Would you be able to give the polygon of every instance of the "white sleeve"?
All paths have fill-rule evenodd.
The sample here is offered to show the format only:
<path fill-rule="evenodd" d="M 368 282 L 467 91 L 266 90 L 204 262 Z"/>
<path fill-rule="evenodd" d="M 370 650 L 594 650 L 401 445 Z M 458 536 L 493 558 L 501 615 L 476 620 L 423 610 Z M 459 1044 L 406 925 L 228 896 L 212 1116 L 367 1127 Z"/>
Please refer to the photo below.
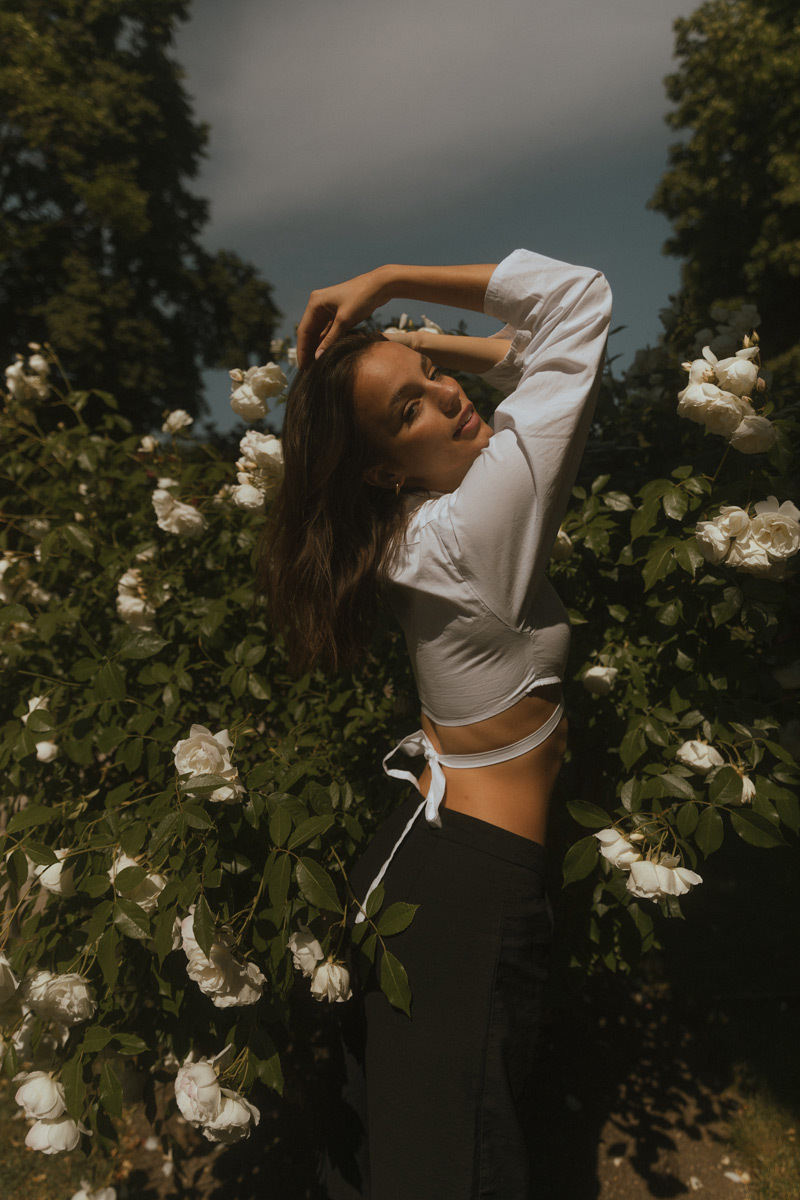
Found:
<path fill-rule="evenodd" d="M 545 574 L 551 552 L 569 497 L 589 430 L 601 375 L 611 308 L 610 289 L 600 272 L 563 263 L 519 249 L 497 266 L 486 291 L 485 310 L 517 331 L 506 358 L 483 377 L 508 395 L 495 410 L 494 435 L 448 503 L 449 520 L 441 531 L 455 564 L 483 602 L 504 622 L 519 626 Z"/>

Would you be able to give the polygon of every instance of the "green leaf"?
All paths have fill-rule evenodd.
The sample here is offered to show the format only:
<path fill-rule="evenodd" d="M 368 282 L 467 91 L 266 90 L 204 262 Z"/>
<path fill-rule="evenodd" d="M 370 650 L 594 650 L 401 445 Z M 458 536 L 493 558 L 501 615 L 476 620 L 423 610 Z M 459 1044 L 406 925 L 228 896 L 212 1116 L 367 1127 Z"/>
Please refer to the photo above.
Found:
<path fill-rule="evenodd" d="M 766 817 L 759 813 L 736 809 L 731 812 L 731 820 L 733 828 L 742 839 L 752 845 L 764 848 L 772 848 L 776 846 L 786 844 L 784 839 L 778 828 Z"/>
<path fill-rule="evenodd" d="M 574 843 L 566 853 L 563 866 L 563 881 L 565 885 L 583 878 L 589 874 L 596 864 L 598 857 L 598 846 L 597 839 L 592 835 L 583 838 Z"/>
<path fill-rule="evenodd" d="M 301 858 L 297 865 L 297 882 L 300 889 L 306 899 L 319 908 L 329 911 L 342 912 L 342 907 L 338 897 L 331 877 L 315 860 L 307 858 Z"/>
<path fill-rule="evenodd" d="M 271 813 L 269 821 L 269 828 L 271 840 L 275 846 L 282 846 L 291 833 L 292 827 L 292 821 L 289 812 L 281 805 L 277 805 Z"/>
<path fill-rule="evenodd" d="M 696 539 L 693 535 L 690 539 L 679 542 L 675 547 L 675 558 L 684 571 L 693 577 L 698 569 L 705 561 L 702 554 L 697 545 Z"/>
<path fill-rule="evenodd" d="M 95 547 L 92 539 L 88 532 L 81 526 L 76 524 L 66 524 L 61 526 L 59 531 L 63 536 L 68 545 L 90 560 L 94 557 Z"/>
<path fill-rule="evenodd" d="M 397 902 L 389 906 L 382 915 L 377 925 L 377 929 L 380 936 L 385 937 L 398 933 L 405 929 L 411 924 L 418 905 L 404 902 Z"/>
<path fill-rule="evenodd" d="M 371 892 L 364 907 L 365 916 L 368 918 L 374 917 L 380 910 L 384 902 L 385 890 L 383 883 L 379 883 Z"/>
<path fill-rule="evenodd" d="M 650 530 L 655 522 L 659 511 L 659 497 L 652 497 L 636 510 L 631 520 L 630 536 L 632 541 Z"/>
<path fill-rule="evenodd" d="M 156 828 L 150 842 L 149 851 L 152 856 L 161 846 L 172 837 L 177 835 L 177 828 L 179 817 L 179 813 L 173 811 L 161 820 Z"/>
<path fill-rule="evenodd" d="M 276 1091 L 279 1095 L 283 1095 L 284 1089 L 284 1080 L 279 1053 L 275 1052 L 269 1059 L 260 1063 L 257 1071 L 258 1077 L 262 1083 Z"/>
<path fill-rule="evenodd" d="M 151 657 L 156 654 L 169 643 L 155 632 L 137 631 L 130 636 L 121 649 L 121 655 L 126 658 L 135 659 L 143 659 Z"/>
<path fill-rule="evenodd" d="M 0 608 L 0 627 L 13 623 L 30 623 L 33 619 L 31 614 L 25 606 L 18 604 L 10 604 Z"/>
<path fill-rule="evenodd" d="M 622 740 L 620 747 L 620 756 L 625 767 L 629 768 L 641 757 L 646 747 L 645 737 L 639 721 L 629 728 Z"/>
<path fill-rule="evenodd" d="M 611 822 L 610 816 L 603 810 L 590 802 L 582 800 L 575 800 L 567 803 L 568 812 L 578 824 L 592 828 L 607 828 Z"/>
<path fill-rule="evenodd" d="M 688 800 L 694 798 L 694 790 L 688 781 L 684 778 L 670 772 L 665 772 L 659 776 L 659 781 L 669 795 Z"/>
<path fill-rule="evenodd" d="M 25 852 L 30 860 L 36 865 L 47 866 L 59 861 L 58 857 L 53 849 L 43 843 L 35 841 L 31 839 L 26 839 L 25 844 Z"/>
<path fill-rule="evenodd" d="M 685 491 L 680 487 L 672 487 L 662 498 L 662 504 L 666 515 L 672 519 L 681 520 L 687 512 L 688 506 L 688 498 Z"/>
<path fill-rule="evenodd" d="M 8 823 L 7 833 L 12 834 L 21 830 L 45 824 L 57 817 L 60 813 L 49 806 L 32 804 L 12 816 Z"/>
<path fill-rule="evenodd" d="M 620 799 L 623 806 L 628 812 L 637 812 L 640 806 L 641 785 L 641 781 L 635 778 L 626 781 L 622 786 L 620 794 Z"/>
<path fill-rule="evenodd" d="M 114 879 L 114 886 L 116 891 L 123 895 L 133 890 L 141 884 L 147 877 L 147 873 L 145 869 L 138 865 L 134 865 L 116 873 Z"/>
<path fill-rule="evenodd" d="M 291 876 L 292 859 L 287 852 L 279 853 L 269 871 L 267 882 L 268 892 L 272 906 L 276 908 L 282 908 L 286 902 Z"/>
<path fill-rule="evenodd" d="M 697 804 L 693 803 L 688 803 L 683 805 L 678 809 L 677 818 L 677 823 L 679 832 L 683 838 L 688 838 L 695 830 L 697 826 L 699 817 L 699 812 Z"/>
<path fill-rule="evenodd" d="M 147 1044 L 141 1037 L 127 1033 L 116 1033 L 114 1036 L 114 1041 L 118 1049 L 119 1053 L 125 1055 L 145 1052 L 148 1048 Z"/>
<path fill-rule="evenodd" d="M 116 902 L 114 914 L 114 923 L 126 936 L 141 940 L 148 940 L 151 936 L 151 929 L 149 917 L 139 906 L 132 901 L 120 897 Z"/>
<path fill-rule="evenodd" d="M 332 815 L 312 816 L 301 822 L 292 835 L 288 843 L 288 849 L 294 849 L 299 846 L 326 832 L 334 823 L 336 817 Z"/>
<path fill-rule="evenodd" d="M 122 1117 L 122 1086 L 110 1062 L 106 1060 L 103 1064 L 99 1084 L 99 1094 L 101 1102 L 109 1113 L 113 1116 Z"/>
<path fill-rule="evenodd" d="M 678 544 L 678 539 L 671 537 L 663 537 L 658 539 L 648 554 L 642 574 L 645 585 L 645 590 L 649 590 L 656 582 L 665 577 L 675 569 L 676 562 L 673 551 Z"/>
<path fill-rule="evenodd" d="M 734 600 L 724 600 L 710 608 L 715 628 L 726 623 L 739 612 L 742 605 Z"/>
<path fill-rule="evenodd" d="M 188 802 L 183 805 L 183 812 L 190 826 L 194 828 L 203 829 L 216 829 L 215 822 L 199 804 Z"/>
<path fill-rule="evenodd" d="M 97 674 L 94 690 L 97 697 L 103 699 L 123 700 L 126 695 L 125 676 L 123 671 L 118 664 L 112 661 L 106 661 Z"/>
<path fill-rule="evenodd" d="M 64 1089 L 64 1099 L 68 1114 L 76 1121 L 80 1121 L 83 1115 L 83 1105 L 86 1092 L 86 1088 L 83 1077 L 82 1055 L 78 1053 L 61 1066 L 60 1081 Z"/>
<path fill-rule="evenodd" d="M 729 804 L 740 804 L 742 794 L 742 778 L 733 767 L 725 765 L 719 768 L 709 786 L 709 796 L 713 803 L 718 805 Z"/>
<path fill-rule="evenodd" d="M 210 958 L 211 948 L 215 939 L 216 929 L 216 921 L 204 896 L 198 899 L 195 909 L 193 924 L 193 934 L 195 939 L 206 957 Z"/>
<path fill-rule="evenodd" d="M 694 833 L 695 840 L 702 853 L 707 856 L 717 850 L 722 843 L 724 835 L 724 828 L 722 818 L 716 808 L 709 806 L 704 809 L 700 815 Z"/>
<path fill-rule="evenodd" d="M 109 1042 L 112 1038 L 112 1032 L 98 1024 L 90 1027 L 85 1031 L 81 1045 L 81 1051 L 92 1053 L 102 1050 Z"/>
<path fill-rule="evenodd" d="M 774 799 L 775 807 L 782 822 L 795 833 L 800 833 L 800 799 L 797 795 L 781 789 Z"/>
<path fill-rule="evenodd" d="M 24 886 L 27 880 L 29 871 L 29 866 L 24 852 L 20 849 L 15 849 L 8 857 L 5 864 L 8 875 L 11 882 L 18 890 Z"/>
<path fill-rule="evenodd" d="M 411 994 L 406 971 L 402 964 L 388 949 L 384 949 L 380 965 L 380 986 L 390 1003 L 410 1017 Z"/>

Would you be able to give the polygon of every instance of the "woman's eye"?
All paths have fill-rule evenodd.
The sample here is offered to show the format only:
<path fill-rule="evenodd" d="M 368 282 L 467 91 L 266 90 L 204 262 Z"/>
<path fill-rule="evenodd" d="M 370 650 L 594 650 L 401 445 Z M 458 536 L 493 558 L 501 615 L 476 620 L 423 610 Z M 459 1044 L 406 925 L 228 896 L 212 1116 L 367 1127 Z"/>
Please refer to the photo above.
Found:
<path fill-rule="evenodd" d="M 418 413 L 419 407 L 418 402 L 414 402 L 405 409 L 403 415 L 403 422 L 409 425 L 414 421 Z"/>

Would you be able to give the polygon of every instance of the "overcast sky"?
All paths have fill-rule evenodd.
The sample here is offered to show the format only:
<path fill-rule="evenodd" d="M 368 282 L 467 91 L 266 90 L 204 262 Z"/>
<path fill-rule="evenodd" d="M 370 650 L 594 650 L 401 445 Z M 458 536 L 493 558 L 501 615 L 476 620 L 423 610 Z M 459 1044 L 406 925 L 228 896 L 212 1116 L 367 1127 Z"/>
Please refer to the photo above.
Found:
<path fill-rule="evenodd" d="M 195 188 L 211 201 L 211 222 L 204 237 L 210 248 L 226 247 L 253 261 L 274 287 L 274 300 L 283 313 L 282 332 L 292 332 L 311 288 L 339 281 L 386 261 L 443 263 L 498 260 L 519 245 L 604 270 L 615 292 L 615 323 L 629 326 L 612 341 L 612 351 L 625 357 L 659 332 L 657 314 L 678 281 L 678 263 L 660 254 L 669 224 L 644 208 L 664 169 L 669 141 L 663 78 L 672 69 L 673 19 L 693 11 L 693 0 L 413 0 L 387 4 L 372 0 L 230 0 L 196 0 L 175 47 L 197 115 L 211 126 L 209 156 Z M 227 379 L 216 373 L 207 379 L 212 414 L 222 427 L 229 423 Z M 460 314 L 426 305 L 426 315 L 454 324 Z M 477 334 L 497 327 L 470 314 L 469 329 Z M 417 315 L 413 304 L 396 303 L 385 311 Z"/>

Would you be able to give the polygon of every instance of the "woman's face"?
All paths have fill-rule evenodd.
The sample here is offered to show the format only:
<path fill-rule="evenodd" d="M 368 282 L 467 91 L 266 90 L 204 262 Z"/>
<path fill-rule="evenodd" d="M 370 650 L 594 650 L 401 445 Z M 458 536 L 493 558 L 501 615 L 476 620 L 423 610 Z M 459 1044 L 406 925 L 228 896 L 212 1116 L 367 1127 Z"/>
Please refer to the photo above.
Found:
<path fill-rule="evenodd" d="M 393 489 L 398 484 L 438 492 L 450 492 L 459 486 L 471 465 L 488 443 L 493 431 L 480 418 L 458 383 L 435 367 L 427 357 L 399 343 L 379 341 L 362 355 L 356 373 L 354 393 L 354 408 L 357 424 L 375 453 L 375 465 L 364 474 L 368 482 Z"/>

